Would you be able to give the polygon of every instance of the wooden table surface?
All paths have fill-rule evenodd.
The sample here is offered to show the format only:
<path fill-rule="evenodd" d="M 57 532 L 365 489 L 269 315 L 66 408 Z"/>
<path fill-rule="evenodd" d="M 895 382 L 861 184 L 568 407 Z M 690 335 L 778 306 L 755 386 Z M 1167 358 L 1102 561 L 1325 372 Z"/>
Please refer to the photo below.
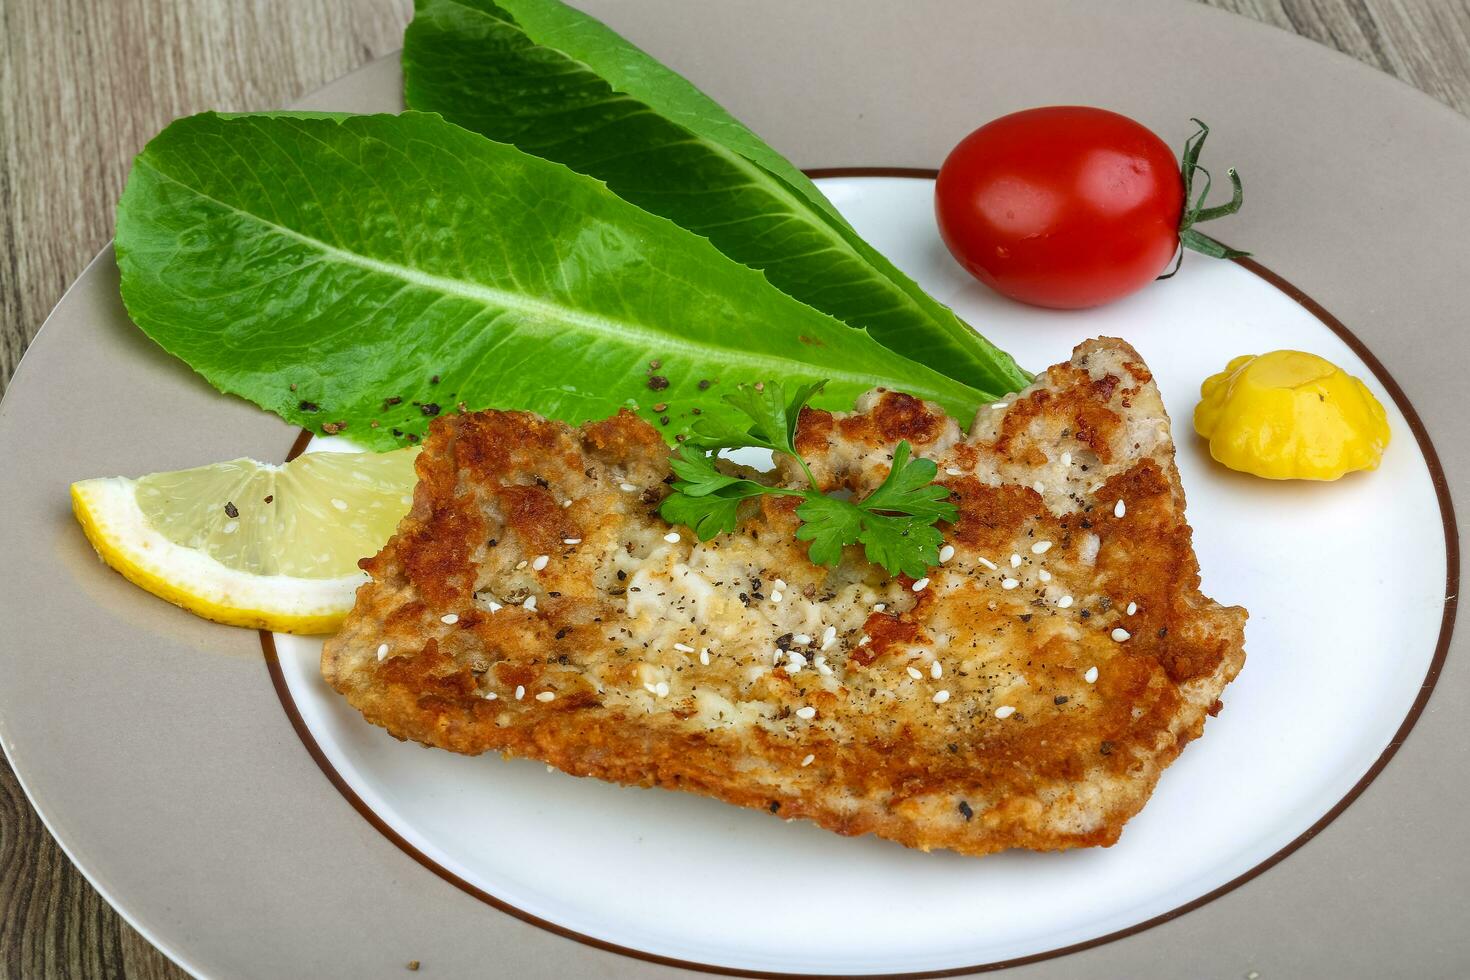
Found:
<path fill-rule="evenodd" d="M 399 46 L 411 0 L 108 0 L 0 0 L 0 394 L 50 307 L 112 234 L 113 210 L 133 155 L 171 119 L 204 109 L 251 110 L 277 107 Z M 0 978 L 179 978 L 185 975 L 127 925 L 78 873 L 41 825 L 4 760 L 0 758 Z M 1388 73 L 1470 115 L 1470 0 L 1201 0 L 1309 37 Z"/>

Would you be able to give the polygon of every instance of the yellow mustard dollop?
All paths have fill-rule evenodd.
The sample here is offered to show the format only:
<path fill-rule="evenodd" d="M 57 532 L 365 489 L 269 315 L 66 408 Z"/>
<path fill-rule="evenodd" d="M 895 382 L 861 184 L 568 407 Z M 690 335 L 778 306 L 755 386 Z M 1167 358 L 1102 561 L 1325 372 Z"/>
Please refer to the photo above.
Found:
<path fill-rule="evenodd" d="M 1194 413 L 1194 428 L 1208 441 L 1212 457 L 1229 468 L 1269 479 L 1335 480 L 1351 471 L 1376 469 L 1391 436 L 1384 407 L 1362 381 L 1318 355 L 1292 350 L 1280 350 L 1260 355 L 1244 355 L 1231 360 L 1225 370 L 1208 378 L 1201 387 L 1202 399 Z"/>

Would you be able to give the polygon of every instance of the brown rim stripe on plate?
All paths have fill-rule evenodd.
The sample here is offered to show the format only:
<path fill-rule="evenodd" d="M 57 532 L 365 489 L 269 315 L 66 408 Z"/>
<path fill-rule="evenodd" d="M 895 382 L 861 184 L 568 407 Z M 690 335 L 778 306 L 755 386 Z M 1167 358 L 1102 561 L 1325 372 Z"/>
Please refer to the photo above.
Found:
<path fill-rule="evenodd" d="M 1413 729 L 1432 693 L 1448 652 L 1456 615 L 1460 569 L 1459 544 L 1454 510 L 1446 475 L 1424 423 L 1399 384 L 1363 342 L 1319 303 L 1253 258 L 1232 260 L 1290 297 L 1338 336 L 1363 360 L 1403 414 L 1429 470 L 1442 519 L 1446 551 L 1445 601 L 1435 651 L 1417 696 L 1395 734 L 1367 772 L 1340 801 L 1299 836 L 1259 864 L 1226 883 L 1174 909 L 1131 926 L 1082 942 L 1013 959 L 934 971 L 851 975 L 776 972 L 738 969 L 668 957 L 614 944 L 555 924 L 509 904 L 453 873 L 410 844 L 356 794 L 327 758 L 301 716 L 281 670 L 272 634 L 261 630 L 259 637 L 269 674 L 286 715 L 307 750 L 329 781 L 365 820 L 414 860 L 466 893 L 502 911 L 555 934 L 597 948 L 649 962 L 715 974 L 778 980 L 801 977 L 810 980 L 889 980 L 951 977 L 1024 965 L 1095 947 L 1145 931 L 1203 906 L 1265 872 L 1310 841 L 1345 811 L 1383 770 Z M 816 168 L 805 171 L 809 177 L 885 177 L 935 179 L 937 170 L 895 167 Z M 304 429 L 288 452 L 288 461 L 301 453 L 313 436 Z"/>

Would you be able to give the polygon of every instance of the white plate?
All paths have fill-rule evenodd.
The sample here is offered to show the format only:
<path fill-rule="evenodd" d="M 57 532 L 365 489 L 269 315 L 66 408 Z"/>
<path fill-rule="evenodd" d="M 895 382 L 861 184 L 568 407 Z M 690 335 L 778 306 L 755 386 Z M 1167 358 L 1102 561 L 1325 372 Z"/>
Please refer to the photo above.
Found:
<path fill-rule="evenodd" d="M 1178 276 L 1101 310 L 1059 314 L 1015 305 L 979 286 L 952 262 L 935 232 L 928 179 L 831 178 L 821 185 L 864 237 L 1024 364 L 1039 366 L 1064 360 L 1078 341 L 1096 335 L 1124 336 L 1144 354 L 1171 414 L 1206 595 L 1250 609 L 1245 670 L 1224 696 L 1225 710 L 1165 774 L 1152 800 L 1112 849 L 1049 854 L 1009 853 L 982 859 L 914 852 L 872 838 L 851 840 L 684 794 L 627 789 L 550 772 L 537 763 L 461 757 L 397 742 L 359 717 L 319 679 L 317 640 L 275 637 L 289 694 L 331 765 L 383 822 L 444 870 L 521 911 L 581 934 L 644 952 L 727 968 L 854 974 L 947 969 L 1043 953 L 1117 931 L 1181 907 L 1268 860 L 1336 806 L 1375 762 L 1414 703 L 1433 655 L 1444 606 L 1445 538 L 1430 472 L 1401 414 L 1366 365 L 1319 319 L 1265 280 L 1238 265 L 1189 256 Z M 1321 354 L 1363 378 L 1387 407 L 1395 438 L 1379 471 L 1329 484 L 1277 484 L 1233 474 L 1212 463 L 1189 425 L 1200 382 L 1237 354 L 1292 347 Z"/>

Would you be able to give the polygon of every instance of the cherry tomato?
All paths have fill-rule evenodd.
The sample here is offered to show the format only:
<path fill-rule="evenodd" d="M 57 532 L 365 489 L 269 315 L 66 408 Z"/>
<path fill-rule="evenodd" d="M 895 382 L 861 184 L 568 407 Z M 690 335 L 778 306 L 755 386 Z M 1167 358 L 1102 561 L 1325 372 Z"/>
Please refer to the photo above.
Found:
<path fill-rule="evenodd" d="M 966 136 L 945 160 L 936 185 L 936 210 L 940 232 L 951 253 L 969 272 L 999 292 L 1025 303 L 1052 308 L 1085 308 L 1105 303 L 1136 291 L 1164 272 L 1178 250 L 1185 191 L 1180 166 L 1170 148 L 1149 129 L 1118 113 L 1092 107 L 1056 106 L 1025 110 L 996 119 Z"/>

